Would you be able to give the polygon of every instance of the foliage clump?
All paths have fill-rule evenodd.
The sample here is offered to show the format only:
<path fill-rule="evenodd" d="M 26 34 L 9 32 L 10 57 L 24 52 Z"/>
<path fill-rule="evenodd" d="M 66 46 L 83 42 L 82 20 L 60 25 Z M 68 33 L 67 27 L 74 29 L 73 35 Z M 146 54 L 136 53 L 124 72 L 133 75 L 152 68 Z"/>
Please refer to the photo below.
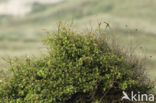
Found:
<path fill-rule="evenodd" d="M 141 69 L 141 66 L 135 62 L 130 64 L 127 57 L 121 53 L 120 54 L 113 51 L 105 40 L 102 32 L 99 36 L 97 31 L 92 32 L 88 33 L 80 33 L 76 32 L 71 29 L 61 25 L 58 30 L 58 32 L 49 33 L 48 37 L 46 41 L 49 46 L 49 50 L 48 55 L 44 56 L 39 59 L 35 60 L 28 58 L 26 58 L 24 62 L 16 62 L 19 60 L 15 60 L 12 62 L 10 62 L 10 69 L 13 70 L 9 80 L 0 87 L 0 102 L 21 103 L 95 103 L 101 103 L 108 100 L 110 102 L 114 100 L 119 100 L 123 90 L 128 91 L 132 90 L 137 91 L 148 92 L 152 87 L 146 79 L 144 74 L 140 74 L 143 72 L 134 72 Z"/>

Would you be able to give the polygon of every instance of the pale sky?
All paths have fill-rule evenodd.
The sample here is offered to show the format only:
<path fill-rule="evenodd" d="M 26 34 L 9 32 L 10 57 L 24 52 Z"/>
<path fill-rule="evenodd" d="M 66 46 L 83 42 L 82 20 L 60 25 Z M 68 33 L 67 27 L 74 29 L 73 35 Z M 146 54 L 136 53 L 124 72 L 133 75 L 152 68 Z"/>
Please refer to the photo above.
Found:
<path fill-rule="evenodd" d="M 47 3 L 55 3 L 61 1 L 59 0 L 9 0 L 8 2 L 4 2 L 0 4 L 0 15 L 5 14 L 9 15 L 7 14 L 16 15 L 14 16 L 18 15 L 22 16 L 31 11 L 31 5 L 30 4 L 34 2 Z"/>

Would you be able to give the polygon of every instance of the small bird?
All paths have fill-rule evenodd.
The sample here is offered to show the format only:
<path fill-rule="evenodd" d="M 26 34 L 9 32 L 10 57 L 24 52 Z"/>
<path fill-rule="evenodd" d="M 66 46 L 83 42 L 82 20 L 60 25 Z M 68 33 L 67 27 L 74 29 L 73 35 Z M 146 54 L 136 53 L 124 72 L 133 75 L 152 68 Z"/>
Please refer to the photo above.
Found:
<path fill-rule="evenodd" d="M 106 28 L 110 28 L 110 24 L 106 22 L 103 22 L 106 24 Z"/>

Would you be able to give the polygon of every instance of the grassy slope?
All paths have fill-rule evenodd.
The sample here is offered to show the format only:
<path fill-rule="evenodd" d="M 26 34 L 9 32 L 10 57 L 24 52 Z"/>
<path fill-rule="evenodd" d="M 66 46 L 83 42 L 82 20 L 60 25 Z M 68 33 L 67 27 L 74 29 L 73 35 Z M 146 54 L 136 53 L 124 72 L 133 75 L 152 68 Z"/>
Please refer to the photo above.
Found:
<path fill-rule="evenodd" d="M 9 0 L 0 0 L 0 3 L 7 2 Z"/>
<path fill-rule="evenodd" d="M 105 21 L 111 24 L 111 32 L 116 35 L 118 34 L 120 42 L 126 44 L 130 43 L 126 41 L 129 41 L 139 43 L 145 48 L 143 51 L 147 57 L 152 56 L 149 67 L 149 72 L 152 78 L 156 78 L 155 74 L 156 72 L 156 63 L 155 65 L 156 57 L 156 50 L 155 46 L 156 42 L 156 29 L 155 31 L 156 23 L 156 14 L 152 11 L 156 9 L 155 3 L 156 5 L 156 0 L 144 0 L 144 2 L 141 0 L 130 0 L 132 1 L 126 0 L 71 0 L 55 5 L 41 5 L 37 8 L 31 13 L 24 18 L 16 18 L 6 19 L 6 17 L 1 18 L 1 23 L 0 28 L 3 28 L 0 32 L 0 56 L 6 56 L 31 54 L 34 55 L 38 54 L 38 49 L 44 47 L 39 45 L 41 41 L 39 38 L 38 34 L 43 34 L 42 29 L 47 28 L 47 29 L 52 28 L 54 24 L 60 20 L 71 21 L 73 18 L 76 27 L 81 28 L 91 25 L 93 26 L 98 21 Z M 129 25 L 127 26 L 124 25 Z"/>

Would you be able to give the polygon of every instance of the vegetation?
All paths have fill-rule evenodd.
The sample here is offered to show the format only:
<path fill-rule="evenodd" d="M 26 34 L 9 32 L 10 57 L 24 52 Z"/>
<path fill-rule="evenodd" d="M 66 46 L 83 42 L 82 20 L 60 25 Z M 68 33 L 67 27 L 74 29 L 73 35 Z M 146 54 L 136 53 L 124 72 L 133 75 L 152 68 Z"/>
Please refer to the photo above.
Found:
<path fill-rule="evenodd" d="M 112 47 L 106 40 L 106 34 L 99 29 L 91 32 L 86 33 L 78 32 L 74 31 L 71 27 L 66 27 L 60 24 L 57 32 L 52 32 L 48 33 L 48 38 L 45 40 L 48 45 L 48 55 L 42 55 L 40 59 L 32 59 L 27 57 L 25 61 L 22 61 L 17 58 L 13 60 L 9 61 L 10 65 L 11 74 L 9 80 L 1 85 L 0 90 L 0 102 L 19 103 L 88 103 L 99 103 L 108 102 L 108 103 L 120 101 L 120 97 L 123 90 L 128 91 L 140 91 L 144 93 L 147 93 L 154 87 L 144 73 L 144 67 L 138 59 L 135 59 L 129 56 L 120 50 Z"/>
<path fill-rule="evenodd" d="M 144 2 L 141 0 L 117 0 L 119 1 L 113 0 L 64 0 L 66 1 L 55 4 L 44 4 L 34 3 L 32 8 L 33 8 L 32 12 L 23 17 L 17 17 L 5 15 L 0 15 L 0 29 L 1 27 L 0 34 L 0 85 L 6 86 L 10 84 L 4 84 L 8 79 L 8 75 L 10 79 L 15 76 L 10 76 L 10 74 L 14 72 L 7 72 L 8 68 L 8 64 L 4 62 L 1 58 L 6 58 L 14 56 L 18 56 L 18 61 L 15 59 L 12 66 L 17 70 L 16 66 L 18 66 L 16 62 L 23 61 L 19 65 L 22 69 L 25 63 L 26 66 L 24 70 L 25 72 L 29 66 L 23 60 L 25 59 L 25 55 L 35 56 L 42 59 L 37 60 L 31 59 L 32 64 L 36 64 L 38 62 L 44 63 L 42 62 L 47 62 L 48 60 L 43 57 L 42 53 L 45 53 L 45 48 L 48 46 L 42 45 L 41 35 L 45 29 L 51 32 L 51 28 L 55 30 L 55 25 L 51 25 L 61 20 L 69 21 L 73 20 L 75 23 L 74 27 L 81 31 L 86 31 L 88 26 L 89 27 L 95 28 L 98 20 L 99 23 L 104 21 L 109 23 L 111 28 L 105 31 L 110 35 L 114 34 L 112 38 L 117 38 L 117 39 L 121 46 L 128 48 L 133 46 L 137 54 L 139 54 L 141 58 L 146 57 L 147 60 L 145 61 L 149 65 L 143 65 L 146 69 L 145 71 L 150 79 L 156 80 L 156 50 L 155 46 L 156 42 L 156 20 L 155 22 L 156 14 L 152 11 L 156 9 L 155 0 L 144 0 Z M 134 53 L 132 48 L 126 53 L 122 53 L 124 59 L 129 60 L 129 65 L 137 63 L 138 64 L 145 64 L 139 62 L 136 56 L 130 57 L 127 53 L 132 52 L 133 55 Z M 31 64 L 30 68 L 42 68 L 39 66 L 32 66 Z M 3 3 L 9 0 L 0 0 L 0 3 Z M 98 101 L 101 96 L 94 98 Z M 121 55 L 121 50 L 119 50 L 119 54 Z M 48 55 L 47 58 L 53 58 Z M 136 68 L 142 68 L 141 66 Z M 137 69 L 138 71 L 143 69 Z M 21 78 L 24 79 L 23 75 Z M 127 54 L 128 55 L 123 55 L 123 54 Z M 116 52 L 113 54 L 117 54 Z"/>
<path fill-rule="evenodd" d="M 46 29 L 50 30 L 56 26 L 51 24 L 54 24 L 60 20 L 71 21 L 72 19 L 76 23 L 75 27 L 81 30 L 87 27 L 86 25 L 93 26 L 99 21 L 105 21 L 111 24 L 111 34 L 115 34 L 123 44 L 130 46 L 133 45 L 137 46 L 136 51 L 141 52 L 146 56 L 149 61 L 149 65 L 147 65 L 148 75 L 154 80 L 156 77 L 155 72 L 156 74 L 156 50 L 155 46 L 156 42 L 156 21 L 155 23 L 156 14 L 152 11 L 156 9 L 155 0 L 144 0 L 144 2 L 141 0 L 117 0 L 119 1 L 113 0 L 64 0 L 66 1 L 55 4 L 38 4 L 34 3 L 32 12 L 23 17 L 18 17 L 0 16 L 0 29 L 1 27 L 0 36 L 0 57 L 20 56 L 31 55 L 39 56 L 40 54 L 39 50 L 43 51 L 44 46 L 41 45 L 41 40 L 40 34 L 43 34 L 42 29 Z M 1 65 L 1 69 L 6 69 L 6 65 Z M 134 42 L 134 44 L 128 44 Z M 144 49 L 140 49 L 141 46 Z M 1 0 L 6 1 L 8 0 Z M 149 57 L 152 56 L 152 58 Z"/>

